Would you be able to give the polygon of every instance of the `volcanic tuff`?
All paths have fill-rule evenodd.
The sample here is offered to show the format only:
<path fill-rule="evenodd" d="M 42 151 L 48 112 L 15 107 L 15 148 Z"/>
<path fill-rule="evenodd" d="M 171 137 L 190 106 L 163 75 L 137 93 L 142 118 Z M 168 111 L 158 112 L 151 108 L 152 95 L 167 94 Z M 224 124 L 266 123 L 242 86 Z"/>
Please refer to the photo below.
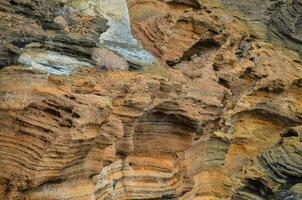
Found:
<path fill-rule="evenodd" d="M 298 55 L 301 50 L 301 0 L 281 1 L 266 1 L 148 0 L 127 0 L 133 36 L 161 63 L 153 66 L 137 66 L 130 62 L 133 71 L 102 71 L 96 65 L 97 56 L 90 53 L 102 47 L 98 38 L 116 21 L 109 23 L 94 4 L 94 0 L 89 1 L 75 0 L 0 0 L 0 109 L 0 200 L 51 200 L 55 199 L 90 200 L 130 200 L 135 199 L 170 200 L 297 200 L 302 199 L 302 62 Z M 25 66 L 33 61 L 47 69 L 49 74 Z M 73 72 L 69 75 L 55 75 L 67 69 Z M 143 71 L 135 71 L 141 67 L 147 68 Z M 133 48 L 141 48 L 138 44 Z"/>

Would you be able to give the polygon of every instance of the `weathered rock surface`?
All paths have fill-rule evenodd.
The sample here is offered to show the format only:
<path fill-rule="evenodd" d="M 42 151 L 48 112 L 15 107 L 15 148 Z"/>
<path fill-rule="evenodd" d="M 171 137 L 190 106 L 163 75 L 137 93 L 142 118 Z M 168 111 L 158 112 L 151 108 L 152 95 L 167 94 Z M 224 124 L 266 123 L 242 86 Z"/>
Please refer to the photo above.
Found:
<path fill-rule="evenodd" d="M 104 47 L 116 52 L 127 60 L 133 68 L 138 69 L 153 68 L 164 70 L 150 53 L 143 49 L 133 37 L 131 33 L 127 4 L 125 0 L 106 1 L 106 0 L 99 1 L 93 0 L 86 1 L 78 0 L 61 1 L 53 0 L 50 1 L 42 0 L 29 1 L 17 0 L 8 1 L 4 0 L 0 2 L 0 14 L 1 20 L 0 26 L 1 32 L 0 36 L 1 40 L 0 47 L 1 51 L 0 56 L 0 68 L 14 64 L 21 64 L 29 68 L 38 70 L 53 74 L 69 74 L 79 67 L 87 67 L 94 63 L 91 58 L 92 49 L 96 47 Z M 56 59 L 63 60 L 70 63 L 58 62 L 57 64 Z M 47 60 L 41 63 L 41 59 Z M 44 54 L 40 52 L 47 50 Z"/>
<path fill-rule="evenodd" d="M 243 19 L 249 24 L 251 29 L 258 35 L 262 35 L 263 37 L 268 39 L 277 43 L 283 43 L 289 48 L 300 52 L 302 56 L 302 21 L 301 23 L 302 15 L 302 0 L 255 0 L 239 1 L 233 0 L 223 1 L 221 2 L 232 10 L 237 10 L 242 14 L 238 15 Z"/>
<path fill-rule="evenodd" d="M 30 62 L 24 62 L 24 59 L 18 60 L 21 55 L 25 58 L 34 62 L 36 53 L 39 59 L 41 56 L 40 51 L 48 50 L 52 53 L 48 56 L 45 52 L 44 59 L 52 60 L 52 54 L 62 54 L 69 57 L 68 59 L 78 60 L 78 65 L 82 64 L 81 61 L 89 62 L 91 48 L 96 47 L 98 35 L 102 33 L 108 28 L 106 24 L 107 21 L 103 18 L 90 16 L 84 16 L 77 13 L 71 8 L 65 7 L 65 2 L 53 0 L 48 1 L 40 0 L 30 1 L 16 0 L 8 1 L 4 0 L 0 1 L 1 29 L 0 35 L 1 39 L 0 47 L 2 50 L 0 67 L 4 67 L 11 64 L 19 63 L 29 65 L 37 69 L 37 65 L 30 65 Z M 67 71 L 72 69 L 65 66 L 65 70 L 62 66 L 49 63 L 44 63 L 42 68 L 53 68 L 53 70 L 61 69 Z M 22 54 L 26 50 L 26 55 Z M 32 56 L 26 56 L 30 54 Z"/>
<path fill-rule="evenodd" d="M 254 32 L 242 20 L 210 1 L 129 0 L 128 4 L 133 33 L 143 46 L 169 69 L 169 77 L 133 72 L 103 72 L 92 67 L 78 68 L 69 76 L 50 75 L 18 65 L 6 67 L 0 71 L 0 199 L 51 200 L 55 199 L 114 200 L 150 199 L 209 200 L 260 200 L 302 199 L 302 62 L 294 52 L 281 47 L 277 47 L 254 36 Z M 0 25 L 6 27 L 4 44 L 0 53 L 6 66 L 13 63 L 24 51 L 23 47 L 7 39 L 11 35 L 16 39 L 23 38 L 18 31 L 23 29 L 29 33 L 29 49 L 36 48 L 49 55 L 60 50 L 64 56 L 89 64 L 91 51 L 96 46 L 94 37 L 100 35 L 88 32 L 58 33 L 46 19 L 54 19 L 54 23 L 60 27 L 67 27 L 68 19 L 57 18 L 43 9 L 54 9 L 64 1 L 49 1 L 48 7 L 32 9 L 31 17 L 16 14 L 17 10 L 28 9 L 28 1 L 2 1 L 0 7 L 5 15 L 20 16 L 19 24 L 8 26 L 13 17 Z M 41 59 L 37 62 L 45 67 L 54 61 L 74 65 L 73 60 Z M 24 20 L 32 20 L 27 26 Z M 50 31 L 53 38 L 48 42 Z M 40 58 L 38 54 L 27 54 L 33 56 Z M 32 26 L 36 26 L 34 37 Z M 36 45 L 42 41 L 42 46 Z M 48 14 L 47 18 L 40 17 Z"/>
<path fill-rule="evenodd" d="M 272 31 L 273 35 L 274 36 L 280 39 L 285 42 L 285 44 L 290 48 L 299 51 L 302 56 L 302 1 L 300 0 L 291 0 L 293 1 L 288 1 L 284 3 L 281 7 L 274 12 L 269 22 L 270 26 L 270 30 Z"/>

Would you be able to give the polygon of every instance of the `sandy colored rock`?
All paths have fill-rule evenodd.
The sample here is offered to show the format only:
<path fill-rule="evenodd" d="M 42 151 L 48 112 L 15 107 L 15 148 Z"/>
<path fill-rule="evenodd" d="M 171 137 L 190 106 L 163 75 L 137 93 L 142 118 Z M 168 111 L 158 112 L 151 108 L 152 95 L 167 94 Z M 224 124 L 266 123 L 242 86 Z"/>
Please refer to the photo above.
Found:
<path fill-rule="evenodd" d="M 152 75 L 137 71 L 99 71 L 94 67 L 77 67 L 70 76 L 50 75 L 19 65 L 12 65 L 0 70 L 0 199 L 53 200 L 59 199 L 110 200 L 156 199 L 161 200 L 266 200 L 301 199 L 302 153 L 301 135 L 302 131 L 302 63 L 296 52 L 273 44 L 256 37 L 249 25 L 232 12 L 224 8 L 222 3 L 211 1 L 198 1 L 129 0 L 128 5 L 133 33 L 146 49 L 154 55 L 168 71 L 168 76 Z M 75 15 L 75 10 L 68 10 L 65 18 L 70 30 L 53 31 L 53 41 L 45 40 L 34 41 L 49 35 L 51 31 L 35 21 L 42 20 L 40 14 L 33 11 L 36 20 L 17 14 L 20 19 L 14 30 L 8 26 L 11 18 L 0 26 L 8 27 L 5 39 L 11 33 L 17 38 L 21 37 L 16 30 L 23 29 L 26 21 L 37 28 L 34 37 L 31 29 L 24 29 L 31 37 L 27 51 L 46 48 L 42 53 L 61 50 L 63 55 L 76 58 L 83 62 L 91 62 L 91 50 L 97 46 L 89 30 L 95 30 L 95 25 L 86 32 L 79 32 L 71 26 L 87 17 Z M 16 55 L 24 51 L 22 46 L 9 42 L 1 47 L 7 49 L 1 55 Z M 14 11 L 23 3 L 9 7 L 7 2 L 0 4 L 0 8 L 11 8 L 4 13 L 6 17 L 15 16 Z M 248 2 L 236 5 L 243 11 L 249 3 L 257 8 L 257 3 Z M 56 17 L 50 13 L 46 17 L 52 20 Z M 13 56 L 4 63 L 13 63 Z M 51 9 L 58 5 L 48 2 Z M 97 18 L 87 18 L 94 24 Z M 47 60 L 42 59 L 40 63 L 45 64 Z M 80 23 L 79 27 L 87 27 Z"/>

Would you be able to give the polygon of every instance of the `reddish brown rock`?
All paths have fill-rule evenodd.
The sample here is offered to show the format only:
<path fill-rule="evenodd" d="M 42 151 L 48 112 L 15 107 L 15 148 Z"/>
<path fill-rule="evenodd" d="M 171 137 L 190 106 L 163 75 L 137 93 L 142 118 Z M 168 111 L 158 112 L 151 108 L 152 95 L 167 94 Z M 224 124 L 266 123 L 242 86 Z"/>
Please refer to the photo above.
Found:
<path fill-rule="evenodd" d="M 197 9 L 195 0 L 185 4 L 180 1 L 153 1 L 129 0 L 129 8 L 133 24 L 133 31 L 144 47 L 158 57 L 169 70 L 169 78 L 136 72 L 103 72 L 93 68 L 80 69 L 70 76 L 59 76 L 42 74 L 33 70 L 25 70 L 17 65 L 0 70 L 0 199 L 26 199 L 30 200 L 53 199 L 110 199 L 114 200 L 147 199 L 215 200 L 230 199 L 240 200 L 249 199 L 297 199 L 301 198 L 302 155 L 301 151 L 302 97 L 301 89 L 302 77 L 302 62 L 293 52 L 251 37 L 247 26 L 225 11 L 213 12 L 215 8 Z"/>

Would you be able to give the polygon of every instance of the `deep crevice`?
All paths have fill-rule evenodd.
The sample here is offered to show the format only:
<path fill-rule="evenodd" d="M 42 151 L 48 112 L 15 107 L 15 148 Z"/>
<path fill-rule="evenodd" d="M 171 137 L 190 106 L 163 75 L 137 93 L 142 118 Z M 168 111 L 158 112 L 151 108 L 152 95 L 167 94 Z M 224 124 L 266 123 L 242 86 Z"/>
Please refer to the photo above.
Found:
<path fill-rule="evenodd" d="M 46 108 L 45 110 L 44 108 L 44 112 L 49 113 L 51 115 L 58 117 L 62 117 L 61 113 L 58 111 L 50 108 Z"/>
<path fill-rule="evenodd" d="M 247 179 L 245 180 L 244 181 L 244 186 L 240 188 L 237 190 L 232 198 L 232 200 L 240 200 L 249 199 L 251 195 L 252 196 L 255 196 L 255 199 L 271 200 L 274 199 L 274 194 L 271 189 L 264 184 L 261 180 Z"/>
<path fill-rule="evenodd" d="M 231 87 L 229 81 L 226 80 L 222 78 L 219 78 L 219 79 L 218 83 L 224 87 L 229 89 Z"/>
<path fill-rule="evenodd" d="M 181 6 L 188 7 L 188 8 L 192 7 L 196 9 L 200 9 L 200 5 L 197 0 L 189 0 L 183 1 L 175 0 L 167 3 L 172 6 Z"/>
<path fill-rule="evenodd" d="M 286 130 L 284 133 L 283 131 L 282 137 L 297 137 L 300 135 L 293 129 L 290 129 Z"/>

